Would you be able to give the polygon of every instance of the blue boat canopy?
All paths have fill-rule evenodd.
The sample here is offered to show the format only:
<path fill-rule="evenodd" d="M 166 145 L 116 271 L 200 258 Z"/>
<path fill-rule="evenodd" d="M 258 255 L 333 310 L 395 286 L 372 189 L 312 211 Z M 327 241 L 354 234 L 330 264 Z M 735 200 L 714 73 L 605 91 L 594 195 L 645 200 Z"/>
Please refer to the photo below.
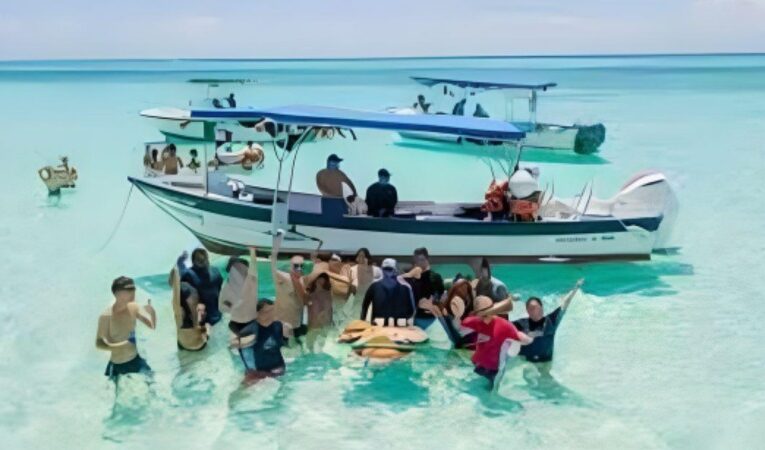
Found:
<path fill-rule="evenodd" d="M 512 141 L 524 138 L 525 133 L 510 123 L 491 119 L 446 115 L 414 115 L 364 111 L 330 107 L 303 105 L 294 105 L 269 108 L 191 109 L 189 118 L 213 122 L 220 121 L 256 121 L 266 118 L 282 124 L 346 128 L 363 128 L 394 131 L 410 131 L 439 133 L 470 138 L 504 141 Z"/>
<path fill-rule="evenodd" d="M 451 78 L 439 78 L 421 77 L 413 76 L 412 79 L 418 83 L 430 87 L 440 84 L 448 84 L 462 88 L 493 89 L 515 89 L 538 90 L 545 91 L 549 88 L 557 86 L 556 83 L 526 84 L 484 80 L 453 79 Z"/>

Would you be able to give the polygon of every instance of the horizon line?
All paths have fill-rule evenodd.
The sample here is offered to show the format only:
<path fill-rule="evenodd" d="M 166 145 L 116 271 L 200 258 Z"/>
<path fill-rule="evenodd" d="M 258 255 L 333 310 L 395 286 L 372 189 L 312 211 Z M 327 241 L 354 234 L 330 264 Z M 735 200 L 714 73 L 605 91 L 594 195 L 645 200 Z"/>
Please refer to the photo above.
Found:
<path fill-rule="evenodd" d="M 337 57 L 293 57 L 252 58 L 236 57 L 225 58 L 205 57 L 158 57 L 142 58 L 138 57 L 120 58 L 52 58 L 26 59 L 0 59 L 1 63 L 12 62 L 73 62 L 144 61 L 203 61 L 236 62 L 311 62 L 334 61 L 374 61 L 397 60 L 418 60 L 479 59 L 532 59 L 555 58 L 593 58 L 646 57 L 691 57 L 714 56 L 765 56 L 765 52 L 696 52 L 648 53 L 612 53 L 552 54 L 504 55 L 500 54 L 488 55 L 400 56 Z"/>

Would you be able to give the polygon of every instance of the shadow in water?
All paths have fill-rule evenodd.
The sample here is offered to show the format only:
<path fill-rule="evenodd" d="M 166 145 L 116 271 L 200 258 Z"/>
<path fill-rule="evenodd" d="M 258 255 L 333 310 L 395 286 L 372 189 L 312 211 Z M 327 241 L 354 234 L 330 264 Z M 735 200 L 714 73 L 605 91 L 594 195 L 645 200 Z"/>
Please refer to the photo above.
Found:
<path fill-rule="evenodd" d="M 503 146 L 486 146 L 467 143 L 460 144 L 445 142 L 438 142 L 407 140 L 398 140 L 393 142 L 393 146 L 432 152 L 489 157 L 500 157 L 504 159 L 507 154 L 511 155 L 513 159 L 517 157 L 517 151 Z M 574 153 L 573 150 L 556 150 L 536 148 L 524 148 L 522 152 L 522 161 L 555 164 L 580 165 L 600 165 L 611 164 L 608 160 L 596 154 L 583 155 Z"/>

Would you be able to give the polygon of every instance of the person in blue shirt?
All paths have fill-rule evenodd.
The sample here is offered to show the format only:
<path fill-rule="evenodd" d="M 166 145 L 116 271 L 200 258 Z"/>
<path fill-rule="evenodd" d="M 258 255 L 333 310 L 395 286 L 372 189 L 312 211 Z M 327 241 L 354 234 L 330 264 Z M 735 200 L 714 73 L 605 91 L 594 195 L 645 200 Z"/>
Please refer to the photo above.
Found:
<path fill-rule="evenodd" d="M 239 350 L 241 358 L 245 366 L 245 384 L 251 384 L 267 377 L 276 377 L 284 374 L 286 370 L 285 361 L 280 350 L 285 344 L 283 326 L 281 322 L 275 319 L 275 311 L 273 300 L 263 298 L 258 301 L 255 335 L 255 341 L 253 345 Z"/>
<path fill-rule="evenodd" d="M 537 297 L 531 297 L 526 301 L 527 318 L 520 319 L 513 322 L 518 330 L 533 338 L 533 342 L 521 348 L 520 354 L 528 361 L 536 363 L 550 363 L 553 358 L 554 342 L 555 334 L 565 312 L 574 296 L 583 284 L 584 279 L 579 279 L 573 288 L 561 301 L 560 306 L 545 316 L 541 300 Z"/>
<path fill-rule="evenodd" d="M 216 268 L 210 266 L 208 252 L 202 248 L 198 248 L 193 251 L 191 256 L 192 266 L 189 270 L 182 264 L 186 257 L 185 251 L 178 259 L 177 266 L 181 274 L 181 281 L 187 283 L 196 289 L 200 301 L 204 304 L 206 312 L 205 322 L 214 325 L 221 320 L 222 315 L 219 309 L 219 297 L 223 281 L 220 271 Z"/>

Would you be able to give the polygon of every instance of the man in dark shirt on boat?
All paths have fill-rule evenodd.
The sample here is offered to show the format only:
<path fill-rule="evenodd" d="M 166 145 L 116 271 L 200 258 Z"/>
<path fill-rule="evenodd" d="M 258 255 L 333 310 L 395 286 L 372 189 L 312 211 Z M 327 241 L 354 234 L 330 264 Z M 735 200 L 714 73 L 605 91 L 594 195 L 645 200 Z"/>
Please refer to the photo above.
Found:
<path fill-rule="evenodd" d="M 521 348 L 520 354 L 528 361 L 536 363 L 547 363 L 552 362 L 555 334 L 562 318 L 572 299 L 585 281 L 580 278 L 573 288 L 561 301 L 560 306 L 547 315 L 544 315 L 543 305 L 540 299 L 536 297 L 530 297 L 525 304 L 529 317 L 517 320 L 513 322 L 516 328 L 534 339 L 532 343 Z"/>
<path fill-rule="evenodd" d="M 369 216 L 378 217 L 389 217 L 393 215 L 395 211 L 395 207 L 398 201 L 397 190 L 390 182 L 390 174 L 384 167 L 378 171 L 378 181 L 369 186 L 366 192 L 366 202 Z"/>
<path fill-rule="evenodd" d="M 404 275 L 404 279 L 412 288 L 417 306 L 415 321 L 415 325 L 425 330 L 436 319 L 430 309 L 433 303 L 440 301 L 445 291 L 444 282 L 440 274 L 431 269 L 428 250 L 424 247 L 414 249 L 413 258 L 414 266 L 408 273 Z"/>
<path fill-rule="evenodd" d="M 205 322 L 214 325 L 222 318 L 218 303 L 223 280 L 219 270 L 214 267 L 210 267 L 208 252 L 202 248 L 197 248 L 192 253 L 192 267 L 183 271 L 181 275 L 181 281 L 188 283 L 196 289 L 198 293 L 199 299 L 205 306 L 206 313 Z M 183 265 L 178 264 L 179 268 Z"/>
<path fill-rule="evenodd" d="M 414 299 L 411 288 L 407 285 L 399 282 L 397 276 L 396 260 L 387 257 L 382 264 L 383 278 L 372 283 L 366 293 L 362 305 L 360 320 L 366 320 L 369 307 L 371 310 L 371 322 L 376 324 L 392 326 L 406 326 L 414 315 L 415 309 Z M 393 323 L 389 323 L 389 319 L 393 319 Z"/>

